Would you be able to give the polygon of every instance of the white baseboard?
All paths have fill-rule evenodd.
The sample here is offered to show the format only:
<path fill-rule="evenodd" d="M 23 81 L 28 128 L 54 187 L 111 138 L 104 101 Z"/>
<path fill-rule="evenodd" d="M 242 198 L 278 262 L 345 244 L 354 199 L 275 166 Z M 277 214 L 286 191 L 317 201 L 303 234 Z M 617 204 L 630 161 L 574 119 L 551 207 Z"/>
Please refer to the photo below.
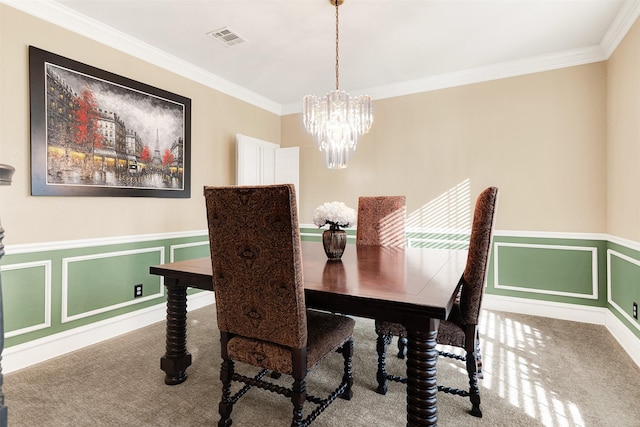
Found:
<path fill-rule="evenodd" d="M 2 371 L 6 374 L 82 348 L 138 329 L 166 319 L 166 304 L 158 304 L 158 305 L 77 328 L 14 346 L 5 349 L 2 356 Z M 209 291 L 188 295 L 187 306 L 189 311 L 214 303 L 214 294 Z"/>
<path fill-rule="evenodd" d="M 608 312 L 605 325 L 614 337 L 625 350 L 637 365 L 640 367 L 640 339 L 623 323 L 612 312 Z"/>
<path fill-rule="evenodd" d="M 538 300 L 485 294 L 481 308 L 502 311 L 565 320 L 594 324 L 606 325 L 606 317 L 609 310 L 605 308 Z"/>
<path fill-rule="evenodd" d="M 485 294 L 483 301 L 483 308 L 493 310 L 573 321 L 584 323 L 603 325 L 619 343 L 635 363 L 640 367 L 640 339 L 608 309 L 603 307 L 594 307 L 546 301 L 534 300 Z"/>

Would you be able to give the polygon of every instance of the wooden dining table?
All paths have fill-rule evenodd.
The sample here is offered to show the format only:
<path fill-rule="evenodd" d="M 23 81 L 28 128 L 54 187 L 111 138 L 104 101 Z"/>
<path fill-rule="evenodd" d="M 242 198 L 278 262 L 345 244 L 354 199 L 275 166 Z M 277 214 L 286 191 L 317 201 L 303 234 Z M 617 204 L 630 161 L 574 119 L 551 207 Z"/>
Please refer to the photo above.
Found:
<path fill-rule="evenodd" d="M 389 247 L 348 245 L 340 261 L 328 260 L 320 242 L 303 241 L 302 249 L 305 301 L 307 307 L 355 316 L 401 323 L 407 328 L 407 426 L 437 426 L 436 339 L 439 321 L 447 318 L 453 306 L 466 260 L 466 251 L 446 249 L 397 248 Z M 186 342 L 187 292 L 188 287 L 214 291 L 211 258 L 200 258 L 149 267 L 150 273 L 162 276 L 167 290 L 166 353 L 161 359 L 161 368 L 165 373 L 165 383 L 171 385 L 182 383 L 187 379 L 186 370 L 192 361 Z"/>

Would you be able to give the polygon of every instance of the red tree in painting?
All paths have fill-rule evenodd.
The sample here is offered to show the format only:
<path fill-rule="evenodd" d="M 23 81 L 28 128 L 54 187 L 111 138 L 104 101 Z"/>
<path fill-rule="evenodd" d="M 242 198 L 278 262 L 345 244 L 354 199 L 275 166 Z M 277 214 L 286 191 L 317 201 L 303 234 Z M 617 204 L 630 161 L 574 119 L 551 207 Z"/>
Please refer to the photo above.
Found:
<path fill-rule="evenodd" d="M 151 159 L 151 153 L 148 145 L 145 145 L 141 154 L 141 161 L 145 162 L 149 162 Z"/>
<path fill-rule="evenodd" d="M 174 157 L 169 150 L 170 149 L 166 149 L 162 159 L 162 164 L 165 166 L 172 164 L 174 161 Z"/>
<path fill-rule="evenodd" d="M 99 117 L 97 105 L 93 92 L 84 87 L 78 99 L 78 107 L 76 111 L 76 130 L 75 128 L 76 143 L 86 145 L 93 145 L 98 148 L 103 146 L 102 136 L 98 131 L 98 121 Z"/>

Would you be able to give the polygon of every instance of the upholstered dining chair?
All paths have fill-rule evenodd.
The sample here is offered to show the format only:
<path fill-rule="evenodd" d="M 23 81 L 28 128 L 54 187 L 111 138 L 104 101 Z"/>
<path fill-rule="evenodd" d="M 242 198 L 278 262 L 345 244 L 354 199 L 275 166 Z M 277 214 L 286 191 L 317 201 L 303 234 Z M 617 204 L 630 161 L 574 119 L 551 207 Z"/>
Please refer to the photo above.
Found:
<path fill-rule="evenodd" d="M 472 404 L 471 415 L 481 417 L 477 362 L 479 357 L 478 334 L 478 322 L 484 291 L 491 246 L 498 191 L 497 187 L 489 187 L 478 196 L 475 207 L 466 265 L 460 281 L 461 291 L 447 320 L 440 321 L 436 341 L 441 345 L 463 348 L 467 355 L 459 355 L 439 350 L 439 356 L 450 357 L 466 362 L 466 369 L 469 380 L 469 390 L 461 390 L 439 385 L 437 390 L 469 398 Z M 377 391 L 383 395 L 387 392 L 387 380 L 406 383 L 406 378 L 387 374 L 385 366 L 386 348 L 393 336 L 407 337 L 407 332 L 403 325 L 395 323 L 376 321 L 375 325 L 378 336 L 377 347 L 378 356 Z"/>
<path fill-rule="evenodd" d="M 405 246 L 406 196 L 361 196 L 358 200 L 358 207 L 356 237 L 356 245 L 395 246 Z"/>
<path fill-rule="evenodd" d="M 352 397 L 352 364 L 354 320 L 349 317 L 306 309 L 300 239 L 294 185 L 287 184 L 246 187 L 204 187 L 208 225 L 218 326 L 220 333 L 222 362 L 221 366 L 222 396 L 219 406 L 220 419 L 218 426 L 232 425 L 231 413 L 235 403 L 253 386 L 289 397 L 293 405 L 292 426 L 307 426 L 331 403 L 338 397 L 348 400 Z M 325 398 L 310 396 L 306 390 L 306 374 L 320 361 L 338 349 L 345 361 L 339 386 Z M 267 373 L 292 375 L 292 386 L 288 389 L 263 378 Z M 243 362 L 259 368 L 260 374 L 248 377 L 236 372 L 235 362 Z M 316 404 L 314 410 L 302 412 L 305 401 Z M 245 384 L 232 395 L 233 381 Z"/>
<path fill-rule="evenodd" d="M 356 246 L 382 246 L 401 247 L 405 246 L 406 200 L 406 196 L 361 196 L 358 200 L 358 213 L 357 218 L 356 241 Z M 405 336 L 398 336 L 398 357 L 404 357 L 406 345 L 406 340 Z"/>

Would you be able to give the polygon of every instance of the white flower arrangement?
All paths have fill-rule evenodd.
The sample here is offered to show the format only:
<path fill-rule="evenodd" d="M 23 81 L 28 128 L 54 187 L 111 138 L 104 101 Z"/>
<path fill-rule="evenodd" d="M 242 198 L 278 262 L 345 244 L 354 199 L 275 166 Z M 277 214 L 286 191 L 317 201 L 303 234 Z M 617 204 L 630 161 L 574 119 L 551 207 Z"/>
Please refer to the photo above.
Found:
<path fill-rule="evenodd" d="M 313 216 L 313 223 L 319 227 L 329 224 L 332 230 L 338 229 L 341 227 L 348 227 L 356 221 L 356 213 L 354 209 L 348 207 L 342 202 L 333 201 L 335 202 L 327 202 L 315 209 Z"/>

